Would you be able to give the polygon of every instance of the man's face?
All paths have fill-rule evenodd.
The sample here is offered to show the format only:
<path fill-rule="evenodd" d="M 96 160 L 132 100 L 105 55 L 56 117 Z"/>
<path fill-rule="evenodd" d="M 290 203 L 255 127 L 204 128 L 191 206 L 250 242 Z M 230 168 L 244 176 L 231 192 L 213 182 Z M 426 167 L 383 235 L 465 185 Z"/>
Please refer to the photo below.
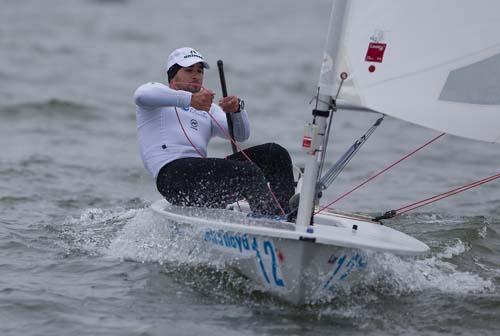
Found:
<path fill-rule="evenodd" d="M 195 93 L 200 91 L 203 83 L 204 69 L 202 63 L 196 63 L 191 66 L 187 67 L 183 67 L 179 69 L 179 70 L 170 82 L 170 87 L 174 89 L 187 91 Z"/>

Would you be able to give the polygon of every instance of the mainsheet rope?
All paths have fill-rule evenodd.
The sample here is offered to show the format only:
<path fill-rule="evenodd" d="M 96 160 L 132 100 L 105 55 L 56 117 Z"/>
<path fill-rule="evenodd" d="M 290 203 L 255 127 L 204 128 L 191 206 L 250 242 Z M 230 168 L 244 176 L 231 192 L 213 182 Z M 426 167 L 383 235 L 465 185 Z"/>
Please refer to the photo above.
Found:
<path fill-rule="evenodd" d="M 379 221 L 382 219 L 388 219 L 405 213 L 454 195 L 485 184 L 500 178 L 500 173 L 470 183 L 431 197 L 415 202 L 395 210 L 387 211 L 384 215 L 373 218 L 373 221 Z M 406 155 L 378 173 L 374 175 L 365 181 L 328 204 L 328 205 L 322 208 L 315 213 L 316 214 L 330 207 L 330 206 L 348 195 L 382 174 L 399 163 L 432 143 L 446 134 L 442 133 L 429 141 L 415 150 Z"/>
<path fill-rule="evenodd" d="M 377 177 L 381 175 L 398 164 L 405 160 L 416 153 L 422 149 L 426 147 L 446 134 L 447 133 L 442 133 L 435 137 L 416 149 L 409 153 L 403 157 L 382 170 L 378 173 L 372 176 L 365 181 L 355 187 L 349 191 L 343 194 L 339 197 L 317 211 L 313 214 L 315 215 L 329 208 L 330 206 L 339 201 L 360 188 Z"/>
<path fill-rule="evenodd" d="M 254 163 L 244 150 L 222 126 L 209 111 L 205 111 L 215 123 L 222 132 L 227 139 L 237 148 L 239 152 L 241 152 L 247 161 Z M 196 151 L 203 159 L 207 157 L 202 153 L 200 151 L 194 144 L 186 132 L 180 119 L 177 107 L 174 107 L 177 117 L 178 121 L 185 136 L 189 142 Z M 267 185 L 268 189 L 274 201 L 277 205 L 279 209 L 283 216 L 287 215 L 285 211 L 279 202 L 275 194 L 272 190 L 268 183 Z M 196 86 L 192 83 L 186 83 L 176 82 L 173 84 L 184 84 L 194 86 Z M 201 90 L 206 89 L 200 85 Z"/>
<path fill-rule="evenodd" d="M 500 173 L 493 175 L 471 183 L 465 185 L 448 191 L 428 198 L 408 205 L 395 210 L 388 211 L 384 215 L 377 217 L 372 220 L 377 221 L 383 219 L 388 219 L 403 214 L 407 212 L 421 207 L 435 202 L 462 192 L 482 185 L 490 182 L 499 178 L 500 178 Z"/>

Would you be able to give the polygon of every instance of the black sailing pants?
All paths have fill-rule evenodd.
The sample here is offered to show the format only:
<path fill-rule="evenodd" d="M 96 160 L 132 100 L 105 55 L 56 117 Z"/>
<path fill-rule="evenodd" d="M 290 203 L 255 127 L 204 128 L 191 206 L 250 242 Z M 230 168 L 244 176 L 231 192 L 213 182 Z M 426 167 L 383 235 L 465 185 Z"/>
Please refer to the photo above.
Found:
<path fill-rule="evenodd" d="M 170 162 L 161 169 L 157 178 L 157 187 L 160 193 L 171 203 L 176 205 L 218 208 L 225 208 L 226 205 L 245 198 L 254 212 L 264 214 L 281 214 L 280 210 L 269 191 L 268 182 L 283 209 L 288 212 L 288 201 L 294 193 L 294 181 L 292 163 L 290 156 L 286 149 L 274 143 L 268 143 L 243 150 L 253 162 L 248 161 L 241 152 L 230 155 L 226 159 L 214 158 L 183 158 Z"/>

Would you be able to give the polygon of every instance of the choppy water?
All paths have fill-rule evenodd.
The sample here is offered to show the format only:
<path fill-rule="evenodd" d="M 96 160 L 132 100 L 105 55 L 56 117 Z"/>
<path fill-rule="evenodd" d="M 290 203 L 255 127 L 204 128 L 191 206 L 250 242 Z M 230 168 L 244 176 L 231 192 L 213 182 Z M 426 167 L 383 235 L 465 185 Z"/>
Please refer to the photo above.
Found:
<path fill-rule="evenodd" d="M 159 197 L 139 159 L 135 137 L 135 115 L 131 96 L 136 87 L 146 81 L 163 79 L 162 68 L 170 49 L 191 44 L 212 61 L 224 59 L 229 90 L 245 97 L 254 131 L 248 145 L 274 140 L 289 148 L 296 163 L 304 162 L 299 147 L 303 125 L 310 117 L 309 101 L 314 91 L 330 8 L 329 0 L 273 2 L 195 1 L 0 0 L 0 334 L 5 335 L 262 335 L 399 334 L 410 335 L 454 334 L 473 335 L 497 335 L 500 331 L 500 260 L 500 195 L 498 181 L 417 211 L 388 223 L 426 242 L 433 249 L 429 255 L 412 261 L 382 254 L 370 267 L 366 282 L 333 302 L 295 308 L 256 292 L 249 282 L 216 262 L 196 255 L 164 234 L 164 228 L 153 220 L 147 206 Z M 374 214 L 398 207 L 498 172 L 500 147 L 448 136 L 339 204 L 338 208 Z M 333 198 L 439 133 L 393 120 L 386 120 L 324 198 Z M 329 157 L 334 158 L 370 125 L 376 116 L 338 114 Z M 211 143 L 211 155 L 222 156 L 231 150 L 228 144 L 222 140 Z M 206 74 L 206 86 L 220 91 L 216 70 Z"/>

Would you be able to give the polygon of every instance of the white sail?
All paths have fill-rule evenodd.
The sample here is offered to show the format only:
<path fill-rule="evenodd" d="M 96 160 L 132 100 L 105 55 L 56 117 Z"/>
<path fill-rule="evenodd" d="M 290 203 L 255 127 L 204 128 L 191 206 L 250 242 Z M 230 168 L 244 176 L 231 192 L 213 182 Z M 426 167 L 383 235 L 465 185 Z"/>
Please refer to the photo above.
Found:
<path fill-rule="evenodd" d="M 463 137 L 492 142 L 500 142 L 500 17 L 500 1 L 496 0 L 369 0 L 334 0 L 330 30 L 319 82 L 321 94 L 335 96 L 340 83 L 340 73 L 345 72 L 348 76 L 339 95 L 339 107 L 348 106 L 376 111 L 420 125 Z"/>

